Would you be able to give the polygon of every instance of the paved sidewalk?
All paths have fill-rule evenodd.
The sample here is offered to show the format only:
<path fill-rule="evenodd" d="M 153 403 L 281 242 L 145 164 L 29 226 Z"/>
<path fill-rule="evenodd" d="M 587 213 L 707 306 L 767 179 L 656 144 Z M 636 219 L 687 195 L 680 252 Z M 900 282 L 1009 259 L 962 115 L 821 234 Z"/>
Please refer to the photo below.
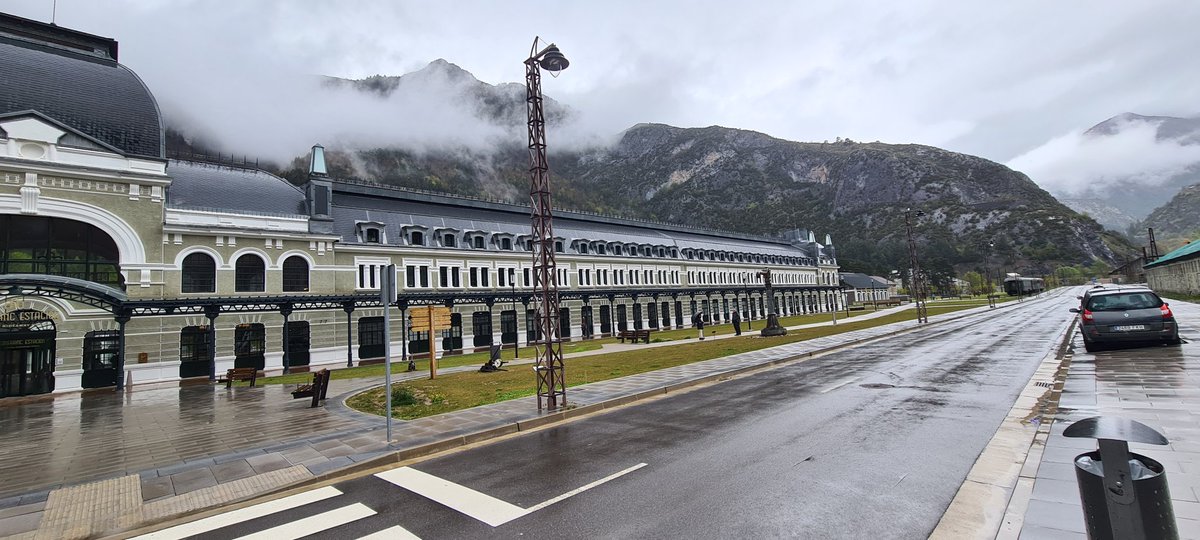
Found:
<path fill-rule="evenodd" d="M 309 409 L 307 400 L 292 400 L 287 384 L 226 390 L 223 386 L 201 385 L 115 393 L 84 393 L 77 396 L 0 408 L 0 428 L 9 438 L 0 473 L 7 480 L 0 488 L 0 507 L 0 535 L 37 531 L 37 537 L 84 537 L 240 500 L 391 453 L 419 455 L 565 418 L 566 413 L 539 414 L 530 399 L 515 400 L 409 421 L 395 421 L 393 444 L 384 443 L 383 419 L 349 410 L 342 402 L 351 395 L 382 383 L 379 379 L 332 380 L 326 407 Z M 616 405 L 750 369 L 914 327 L 915 322 L 902 322 L 571 388 L 572 415 Z M 122 506 L 112 517 L 81 528 L 79 522 L 98 508 L 115 508 L 108 496 L 118 496 Z M 696 342 L 694 338 L 661 343 L 606 346 L 603 352 Z M 985 307 L 930 318 L 935 322 L 989 309 Z M 854 321 L 885 315 L 895 309 L 855 316 Z M 443 374 L 474 369 L 475 365 L 442 370 Z M 394 374 L 397 381 L 426 374 Z M 101 481 L 69 489 L 58 489 L 93 480 Z M 577 355 L 599 354 L 590 350 Z"/>
<path fill-rule="evenodd" d="M 1200 539 L 1200 305 L 1168 300 L 1181 325 L 1181 334 L 1188 343 L 1180 347 L 1152 347 L 1085 354 L 1077 333 L 1074 339 L 1074 352 L 1068 356 L 1069 369 L 1053 423 L 1036 438 L 1022 477 L 1032 481 L 1032 490 L 1022 496 L 1015 495 L 1009 505 L 1011 518 L 999 538 L 1041 539 L 1086 538 L 1073 462 L 1075 455 L 1097 448 L 1092 439 L 1071 439 L 1061 436 L 1065 427 L 1078 420 L 1099 415 L 1124 417 L 1142 422 L 1164 433 L 1170 442 L 1168 446 L 1131 444 L 1131 450 L 1155 459 L 1164 465 L 1177 523 L 1181 538 Z"/>

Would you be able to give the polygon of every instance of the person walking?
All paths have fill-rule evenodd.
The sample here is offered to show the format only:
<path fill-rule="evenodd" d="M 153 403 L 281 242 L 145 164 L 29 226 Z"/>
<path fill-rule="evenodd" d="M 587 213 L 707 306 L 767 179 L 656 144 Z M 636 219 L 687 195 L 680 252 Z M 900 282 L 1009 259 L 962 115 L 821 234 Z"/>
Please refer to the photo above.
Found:
<path fill-rule="evenodd" d="M 737 310 L 733 310 L 731 321 L 735 331 L 735 335 L 741 336 L 741 318 L 740 314 Z"/>
<path fill-rule="evenodd" d="M 693 317 L 693 322 L 699 333 L 699 340 L 705 340 L 704 331 L 704 318 L 702 313 L 698 311 Z"/>

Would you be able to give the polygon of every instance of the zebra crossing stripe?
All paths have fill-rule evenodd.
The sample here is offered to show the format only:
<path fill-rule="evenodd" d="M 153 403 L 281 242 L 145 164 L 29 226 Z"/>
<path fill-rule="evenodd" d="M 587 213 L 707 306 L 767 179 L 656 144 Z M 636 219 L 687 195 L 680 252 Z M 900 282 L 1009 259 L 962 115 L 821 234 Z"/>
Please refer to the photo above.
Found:
<path fill-rule="evenodd" d="M 376 514 L 374 510 L 361 503 L 355 503 L 350 505 L 311 516 L 241 537 L 238 540 L 292 540 L 311 535 L 317 533 Z"/>
<path fill-rule="evenodd" d="M 420 540 L 420 538 L 414 534 L 400 526 L 394 526 L 387 529 L 359 538 L 358 540 Z"/>
<path fill-rule="evenodd" d="M 495 527 L 526 515 L 526 510 L 507 502 L 463 486 L 417 470 L 409 467 L 403 467 L 375 474 L 375 476 L 446 506 L 489 525 Z"/>
<path fill-rule="evenodd" d="M 137 537 L 133 540 L 178 540 L 210 531 L 294 508 L 340 495 L 343 493 L 334 487 L 324 487 L 318 489 L 247 507 L 172 527 Z"/>

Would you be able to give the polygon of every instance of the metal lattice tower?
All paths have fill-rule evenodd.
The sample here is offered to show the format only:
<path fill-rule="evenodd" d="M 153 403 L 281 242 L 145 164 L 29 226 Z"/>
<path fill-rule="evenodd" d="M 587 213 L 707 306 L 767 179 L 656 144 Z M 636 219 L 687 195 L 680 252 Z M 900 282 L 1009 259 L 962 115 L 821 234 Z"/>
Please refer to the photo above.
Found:
<path fill-rule="evenodd" d="M 928 318 L 925 297 L 925 292 L 924 281 L 921 274 L 917 254 L 917 250 L 911 220 L 912 209 L 905 209 L 905 222 L 911 271 L 911 286 L 913 295 L 916 306 L 918 323 L 928 323 Z M 924 215 L 922 211 L 916 211 L 917 216 Z"/>
<path fill-rule="evenodd" d="M 535 323 L 539 330 L 538 342 L 534 344 L 536 353 L 537 395 L 539 411 L 545 408 L 552 410 L 566 405 L 564 369 L 561 345 L 558 275 L 555 259 L 555 238 L 553 232 L 551 194 L 545 140 L 545 122 L 541 84 L 541 71 L 545 60 L 555 55 L 561 59 L 561 54 L 553 44 L 539 52 L 535 51 L 539 40 L 535 39 L 530 57 L 525 61 L 526 69 L 528 136 L 531 181 L 530 190 L 532 230 L 532 251 L 535 295 Z M 566 60 L 562 59 L 561 69 L 566 67 Z"/>

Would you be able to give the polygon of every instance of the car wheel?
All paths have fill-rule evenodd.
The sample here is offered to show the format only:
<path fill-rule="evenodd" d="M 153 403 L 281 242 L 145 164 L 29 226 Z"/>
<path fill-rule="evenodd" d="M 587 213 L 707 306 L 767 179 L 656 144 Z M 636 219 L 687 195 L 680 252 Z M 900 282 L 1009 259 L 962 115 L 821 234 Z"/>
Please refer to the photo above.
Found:
<path fill-rule="evenodd" d="M 1084 348 L 1086 352 L 1090 353 L 1094 353 L 1100 350 L 1100 346 L 1091 342 L 1084 340 Z"/>

